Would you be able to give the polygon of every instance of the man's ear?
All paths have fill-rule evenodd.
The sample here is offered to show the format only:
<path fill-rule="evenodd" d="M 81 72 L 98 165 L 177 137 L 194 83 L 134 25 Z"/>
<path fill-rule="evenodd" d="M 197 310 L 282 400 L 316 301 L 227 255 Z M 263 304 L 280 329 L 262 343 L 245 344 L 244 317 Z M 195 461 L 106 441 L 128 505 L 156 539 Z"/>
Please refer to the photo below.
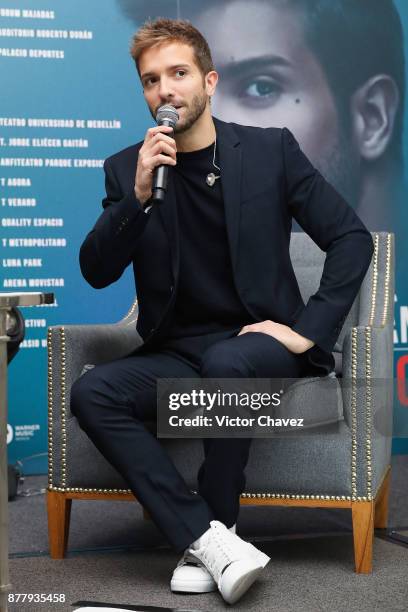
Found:
<path fill-rule="evenodd" d="M 394 80 L 388 75 L 374 75 L 355 91 L 351 99 L 351 110 L 353 133 L 353 137 L 362 158 L 368 161 L 377 159 L 385 152 L 392 138 L 395 122 L 395 118 L 400 102 L 400 96 L 398 88 Z"/>
<path fill-rule="evenodd" d="M 218 80 L 218 73 L 214 70 L 215 71 L 211 71 L 205 75 L 205 87 L 207 95 L 211 96 L 214 95 L 214 94 Z"/>

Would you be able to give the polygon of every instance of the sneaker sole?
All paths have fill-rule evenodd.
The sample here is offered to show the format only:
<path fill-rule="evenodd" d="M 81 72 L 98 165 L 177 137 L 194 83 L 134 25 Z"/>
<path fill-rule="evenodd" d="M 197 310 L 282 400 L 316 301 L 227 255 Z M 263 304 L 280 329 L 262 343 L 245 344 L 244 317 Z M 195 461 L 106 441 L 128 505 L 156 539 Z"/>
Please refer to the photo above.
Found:
<path fill-rule="evenodd" d="M 233 562 L 223 573 L 220 579 L 219 586 L 219 590 L 222 596 L 227 603 L 232 604 L 239 600 L 241 597 L 249 588 L 257 578 L 264 568 L 264 565 L 256 560 L 250 559 L 246 559 Z"/>
<path fill-rule="evenodd" d="M 172 592 L 193 593 L 203 593 L 212 592 L 217 590 L 217 586 L 214 580 L 199 583 L 192 581 L 181 581 L 172 579 L 170 583 L 170 588 Z M 255 547 L 251 545 L 252 547 L 250 554 L 253 560 L 264 568 L 270 560 L 270 557 Z"/>
<path fill-rule="evenodd" d="M 194 583 L 191 581 L 179 581 L 171 580 L 170 587 L 172 592 L 195 593 L 205 593 L 214 591 L 218 590 L 215 581 L 211 581 L 199 583 Z"/>

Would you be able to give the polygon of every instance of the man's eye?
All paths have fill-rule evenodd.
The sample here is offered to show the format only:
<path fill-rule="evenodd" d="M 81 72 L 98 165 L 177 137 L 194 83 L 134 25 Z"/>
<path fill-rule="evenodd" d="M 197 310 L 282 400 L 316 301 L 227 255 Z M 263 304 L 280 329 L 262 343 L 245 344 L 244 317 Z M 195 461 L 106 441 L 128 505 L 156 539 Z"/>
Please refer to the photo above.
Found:
<path fill-rule="evenodd" d="M 280 87 L 269 77 L 258 77 L 251 80 L 248 86 L 244 88 L 243 95 L 247 97 L 256 98 L 263 98 L 270 97 L 276 94 L 280 91 Z"/>
<path fill-rule="evenodd" d="M 182 69 L 176 71 L 176 75 L 181 76 L 183 76 L 187 73 L 186 72 L 185 70 L 180 70 Z"/>

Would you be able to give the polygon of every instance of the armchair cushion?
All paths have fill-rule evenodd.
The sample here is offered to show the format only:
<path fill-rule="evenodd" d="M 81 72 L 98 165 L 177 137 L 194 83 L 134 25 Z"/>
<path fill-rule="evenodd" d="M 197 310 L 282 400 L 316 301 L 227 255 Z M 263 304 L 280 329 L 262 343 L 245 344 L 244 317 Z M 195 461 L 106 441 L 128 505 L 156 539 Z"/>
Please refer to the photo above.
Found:
<path fill-rule="evenodd" d="M 342 394 L 339 382 L 334 372 L 326 376 L 320 377 L 306 377 L 295 381 L 282 395 L 280 404 L 274 409 L 274 418 L 302 420 L 302 427 L 275 427 L 274 431 L 294 431 L 298 436 L 304 430 L 308 430 L 335 423 L 343 419 L 343 405 Z"/>

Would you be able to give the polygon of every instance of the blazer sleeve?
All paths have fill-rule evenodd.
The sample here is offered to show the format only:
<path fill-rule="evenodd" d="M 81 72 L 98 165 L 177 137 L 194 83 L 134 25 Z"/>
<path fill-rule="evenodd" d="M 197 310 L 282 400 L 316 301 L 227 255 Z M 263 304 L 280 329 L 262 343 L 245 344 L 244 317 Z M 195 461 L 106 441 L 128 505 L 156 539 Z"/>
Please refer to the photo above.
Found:
<path fill-rule="evenodd" d="M 292 327 L 294 331 L 311 340 L 322 349 L 328 352 L 332 351 L 347 315 L 359 290 L 370 263 L 374 249 L 372 236 L 353 209 L 311 163 L 301 150 L 294 136 L 286 127 L 281 132 L 286 188 L 287 203 L 291 214 L 303 229 L 326 254 L 320 285 L 316 293 L 311 296 Z"/>
<path fill-rule="evenodd" d="M 104 288 L 119 279 L 128 265 L 132 261 L 135 242 L 143 231 L 149 218 L 149 214 L 144 211 L 133 190 L 128 193 L 124 194 L 118 182 L 111 164 L 108 158 L 104 164 L 106 197 L 102 200 L 103 211 L 92 230 L 87 235 L 80 249 L 79 257 L 81 272 L 90 285 L 96 288 Z"/>

